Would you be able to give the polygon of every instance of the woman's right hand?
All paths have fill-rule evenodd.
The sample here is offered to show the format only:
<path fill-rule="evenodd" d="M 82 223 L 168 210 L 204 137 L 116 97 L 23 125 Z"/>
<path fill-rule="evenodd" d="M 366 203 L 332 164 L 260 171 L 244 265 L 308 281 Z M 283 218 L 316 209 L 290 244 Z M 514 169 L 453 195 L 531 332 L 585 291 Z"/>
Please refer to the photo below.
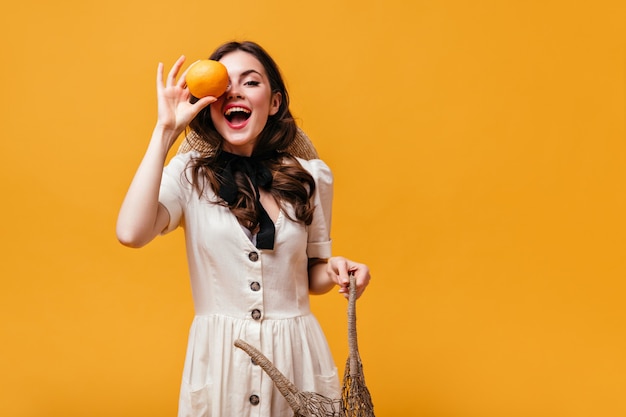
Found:
<path fill-rule="evenodd" d="M 163 63 L 159 63 L 157 73 L 157 84 L 158 116 L 157 125 L 164 132 L 168 132 L 167 139 L 167 144 L 168 149 L 172 146 L 175 140 L 196 116 L 204 108 L 217 100 L 217 98 L 210 96 L 202 98 L 194 103 L 190 102 L 191 95 L 186 85 L 185 78 L 188 68 L 178 77 L 181 68 L 186 59 L 182 55 L 175 63 L 169 72 L 167 77 L 164 81 L 164 67 Z"/>

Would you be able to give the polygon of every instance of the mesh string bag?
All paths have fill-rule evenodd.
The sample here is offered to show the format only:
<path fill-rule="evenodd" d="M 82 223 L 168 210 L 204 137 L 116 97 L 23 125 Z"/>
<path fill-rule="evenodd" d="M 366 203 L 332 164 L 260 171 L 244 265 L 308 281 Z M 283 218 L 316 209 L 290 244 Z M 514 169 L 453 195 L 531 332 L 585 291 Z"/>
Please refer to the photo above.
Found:
<path fill-rule="evenodd" d="M 350 274 L 349 304 L 348 307 L 348 330 L 349 356 L 347 360 L 343 378 L 342 399 L 342 417 L 374 417 L 373 405 L 370 393 L 365 383 L 362 362 L 359 353 L 358 348 L 356 326 L 356 286 L 354 274 Z"/>
<path fill-rule="evenodd" d="M 235 346 L 245 351 L 252 359 L 257 364 L 269 375 L 276 387 L 286 400 L 294 412 L 294 417 L 342 417 L 341 403 L 341 399 L 332 399 L 316 393 L 310 392 L 302 392 L 290 381 L 257 349 L 240 339 L 235 341 Z"/>
<path fill-rule="evenodd" d="M 279 391 L 287 401 L 294 412 L 294 417 L 374 417 L 373 405 L 369 391 L 366 386 L 363 374 L 363 368 L 358 349 L 356 329 L 356 287 L 355 278 L 351 273 L 348 312 L 348 331 L 349 353 L 344 374 L 341 399 L 332 399 L 316 393 L 301 391 L 290 381 L 258 350 L 241 339 L 235 341 L 235 346 L 245 351 L 270 377 Z"/>

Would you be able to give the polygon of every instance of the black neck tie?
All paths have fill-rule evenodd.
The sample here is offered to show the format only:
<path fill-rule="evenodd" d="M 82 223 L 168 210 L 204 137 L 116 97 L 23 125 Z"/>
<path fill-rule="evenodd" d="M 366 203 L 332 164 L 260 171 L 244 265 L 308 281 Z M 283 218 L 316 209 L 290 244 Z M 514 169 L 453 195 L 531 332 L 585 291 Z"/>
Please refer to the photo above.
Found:
<path fill-rule="evenodd" d="M 257 235 L 256 247 L 260 249 L 274 249 L 275 225 L 260 202 L 260 196 L 259 187 L 270 188 L 272 181 L 272 172 L 261 162 L 276 155 L 274 154 L 264 157 L 245 157 L 222 151 L 217 155 L 218 167 L 217 173 L 220 183 L 219 196 L 223 199 L 230 205 L 234 204 L 238 194 L 238 190 L 234 175 L 238 172 L 247 177 L 252 185 L 257 199 L 256 203 L 259 216 L 258 220 L 260 229 Z"/>

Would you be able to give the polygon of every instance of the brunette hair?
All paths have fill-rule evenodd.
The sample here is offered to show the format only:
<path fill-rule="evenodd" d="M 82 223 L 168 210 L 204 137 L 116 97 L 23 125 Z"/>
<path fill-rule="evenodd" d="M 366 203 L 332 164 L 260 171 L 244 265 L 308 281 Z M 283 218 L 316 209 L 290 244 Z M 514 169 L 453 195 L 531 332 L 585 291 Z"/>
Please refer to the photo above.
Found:
<path fill-rule="evenodd" d="M 307 225 L 311 223 L 313 215 L 313 205 L 310 199 L 316 189 L 313 177 L 302 166 L 295 157 L 285 151 L 296 138 L 297 127 L 289 108 L 289 96 L 278 66 L 268 53 L 260 45 L 246 40 L 245 42 L 228 42 L 219 47 L 210 55 L 209 59 L 219 60 L 230 52 L 241 51 L 252 54 L 263 66 L 269 81 L 272 93 L 280 93 L 282 99 L 278 110 L 274 115 L 270 115 L 263 130 L 259 135 L 251 156 L 274 154 L 270 159 L 263 158 L 263 162 L 272 172 L 272 184 L 269 191 L 286 215 L 291 218 L 283 205 L 286 202 L 292 205 L 296 221 L 300 221 Z M 197 136 L 215 150 L 215 154 L 197 157 L 190 159 L 191 181 L 201 196 L 204 190 L 205 179 L 217 195 L 221 186 L 221 178 L 216 174 L 217 164 L 217 157 L 222 150 L 224 140 L 215 127 L 211 118 L 209 107 L 205 107 L 191 122 L 189 127 Z M 240 223 L 253 232 L 258 231 L 258 217 L 257 197 L 253 188 L 245 177 L 239 174 L 236 178 L 238 193 L 235 203 L 230 204 L 220 199 L 219 204 L 229 207 Z"/>

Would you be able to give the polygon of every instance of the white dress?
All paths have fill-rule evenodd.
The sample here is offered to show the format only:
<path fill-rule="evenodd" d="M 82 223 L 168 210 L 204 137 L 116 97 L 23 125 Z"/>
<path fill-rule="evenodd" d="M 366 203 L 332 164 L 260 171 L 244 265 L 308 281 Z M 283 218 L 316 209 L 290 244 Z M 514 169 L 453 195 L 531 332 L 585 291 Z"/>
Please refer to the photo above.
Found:
<path fill-rule="evenodd" d="M 333 398 L 339 398 L 340 392 L 337 370 L 324 334 L 309 305 L 307 258 L 327 258 L 331 256 L 330 228 L 332 193 L 332 172 L 322 160 L 298 160 L 316 181 L 316 191 L 314 195 L 315 210 L 312 224 L 308 226 L 290 220 L 282 211 L 276 221 L 275 245 L 273 250 L 257 249 L 228 208 L 213 203 L 217 198 L 209 186 L 201 198 L 185 176 L 185 169 L 192 153 L 176 155 L 164 170 L 159 199 L 170 213 L 170 223 L 164 233 L 170 232 L 180 226 L 184 227 L 195 315 L 190 331 L 180 394 L 179 417 L 243 417 L 252 416 L 291 417 L 294 413 L 263 370 L 252 362 L 247 354 L 232 344 L 239 338 L 258 348 L 301 390 L 315 392 Z"/>

